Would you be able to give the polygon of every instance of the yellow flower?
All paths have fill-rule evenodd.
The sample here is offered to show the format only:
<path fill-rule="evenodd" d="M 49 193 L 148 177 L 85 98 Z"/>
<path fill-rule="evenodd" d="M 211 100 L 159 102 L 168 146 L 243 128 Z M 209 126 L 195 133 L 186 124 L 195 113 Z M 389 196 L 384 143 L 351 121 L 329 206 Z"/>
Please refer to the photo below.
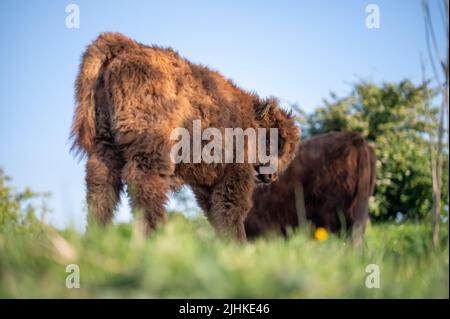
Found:
<path fill-rule="evenodd" d="M 324 241 L 326 240 L 328 236 L 328 232 L 325 228 L 321 227 L 319 227 L 315 230 L 314 235 L 315 239 L 319 241 Z"/>

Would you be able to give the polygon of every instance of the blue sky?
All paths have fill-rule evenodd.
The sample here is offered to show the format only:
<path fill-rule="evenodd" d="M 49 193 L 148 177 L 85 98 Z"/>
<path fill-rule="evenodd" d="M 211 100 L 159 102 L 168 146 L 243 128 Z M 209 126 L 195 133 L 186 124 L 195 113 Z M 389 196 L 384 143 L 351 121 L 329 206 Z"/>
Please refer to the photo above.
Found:
<path fill-rule="evenodd" d="M 13 179 L 19 189 L 29 185 L 34 191 L 48 191 L 53 194 L 48 203 L 54 212 L 48 217 L 52 223 L 61 227 L 71 222 L 81 226 L 84 221 L 84 159 L 80 162 L 69 153 L 68 137 L 74 105 L 74 82 L 80 57 L 86 45 L 102 31 L 119 31 L 144 43 L 171 46 L 193 62 L 200 62 L 220 71 L 243 88 L 257 91 L 261 96 L 276 95 L 285 103 L 297 103 L 309 113 L 332 91 L 341 94 L 348 93 L 352 84 L 361 78 L 377 81 L 397 81 L 408 78 L 416 82 L 421 80 L 420 55 L 426 56 L 423 19 L 419 0 L 364 1 L 360 0 L 335 1 L 331 0 L 289 1 L 98 1 L 4 1 L 0 1 L 0 32 L 2 43 L 0 55 L 0 165 Z M 80 6 L 80 29 L 68 29 L 65 24 L 66 15 L 65 8 L 70 2 Z M 380 29 L 369 29 L 365 27 L 366 7 L 371 2 L 380 7 Z M 118 215 L 119 221 L 131 217 L 123 204 Z M 440 30 L 442 25 L 438 11 L 433 9 L 432 15 Z M 442 32 L 437 35 L 441 45 L 445 46 L 445 38 Z"/>

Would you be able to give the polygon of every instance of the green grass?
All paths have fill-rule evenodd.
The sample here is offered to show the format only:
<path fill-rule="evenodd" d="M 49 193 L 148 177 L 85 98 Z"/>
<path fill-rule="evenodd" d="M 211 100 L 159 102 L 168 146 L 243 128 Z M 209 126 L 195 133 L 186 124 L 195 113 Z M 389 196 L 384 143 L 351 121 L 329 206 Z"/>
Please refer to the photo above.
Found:
<path fill-rule="evenodd" d="M 143 238 L 132 224 L 115 225 L 106 229 L 91 229 L 84 235 L 72 229 L 58 232 L 35 221 L 19 225 L 2 224 L 0 228 L 0 297 L 89 298 L 105 297 L 162 298 L 168 297 L 213 298 L 435 298 L 449 298 L 449 269 L 448 224 L 442 225 L 441 248 L 434 252 L 431 247 L 431 228 L 428 223 L 382 224 L 369 226 L 363 249 L 356 249 L 337 237 L 331 236 L 323 243 L 297 231 L 290 239 L 260 240 L 242 245 L 218 239 L 203 218 L 189 220 L 177 214 L 171 214 L 169 223 L 147 239 Z M 369 289 L 365 287 L 366 269 L 367 264 L 379 264 L 381 284 L 380 289 Z M 67 264 L 77 264 L 80 268 L 80 289 L 68 289 L 65 285 Z"/>

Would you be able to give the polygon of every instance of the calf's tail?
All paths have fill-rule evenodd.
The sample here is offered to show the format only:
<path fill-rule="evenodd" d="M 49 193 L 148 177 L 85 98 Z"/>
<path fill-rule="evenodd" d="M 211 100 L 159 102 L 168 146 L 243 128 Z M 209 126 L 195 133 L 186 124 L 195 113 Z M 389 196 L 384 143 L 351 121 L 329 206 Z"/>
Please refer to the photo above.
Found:
<path fill-rule="evenodd" d="M 83 154 L 89 153 L 92 149 L 94 145 L 96 136 L 96 119 L 95 92 L 105 65 L 112 59 L 131 46 L 136 46 L 139 44 L 119 33 L 108 33 L 101 33 L 96 40 L 88 46 L 82 57 L 75 85 L 76 88 L 75 93 L 76 107 L 71 129 L 72 151 Z"/>

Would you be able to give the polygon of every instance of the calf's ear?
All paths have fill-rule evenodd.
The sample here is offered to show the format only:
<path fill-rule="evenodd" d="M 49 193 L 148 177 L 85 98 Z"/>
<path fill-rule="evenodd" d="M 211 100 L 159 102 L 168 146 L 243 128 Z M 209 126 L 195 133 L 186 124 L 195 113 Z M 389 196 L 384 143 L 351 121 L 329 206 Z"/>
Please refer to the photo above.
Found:
<path fill-rule="evenodd" d="M 258 105 L 257 106 L 255 111 L 257 119 L 260 120 L 265 120 L 269 117 L 272 106 L 270 102 L 265 101 L 265 102 L 262 103 Z"/>

